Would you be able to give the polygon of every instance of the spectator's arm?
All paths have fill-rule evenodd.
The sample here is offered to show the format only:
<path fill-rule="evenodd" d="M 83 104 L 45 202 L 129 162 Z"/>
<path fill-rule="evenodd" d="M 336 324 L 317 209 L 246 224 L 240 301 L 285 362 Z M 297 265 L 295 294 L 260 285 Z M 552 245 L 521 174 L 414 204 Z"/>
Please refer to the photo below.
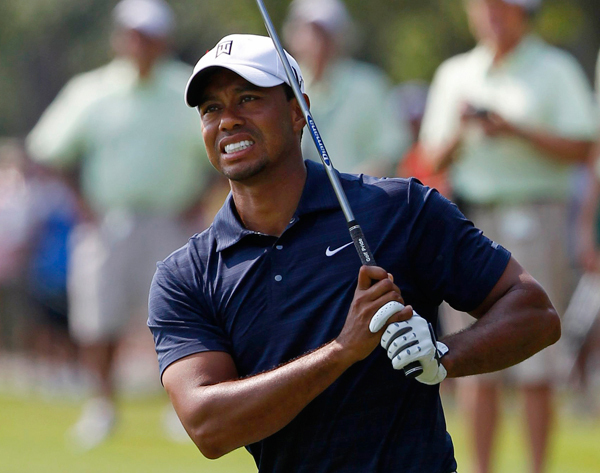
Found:
<path fill-rule="evenodd" d="M 595 148 L 588 163 L 588 172 L 589 180 L 586 187 L 578 221 L 577 223 L 578 227 L 577 253 L 580 263 L 585 270 L 596 272 L 600 271 L 600 255 L 597 248 L 597 231 L 596 224 L 599 207 L 600 191 L 600 181 L 596 169 L 600 164 L 600 142 Z"/>
<path fill-rule="evenodd" d="M 85 105 L 92 99 L 88 97 L 82 97 L 81 79 L 77 78 L 68 83 L 44 112 L 36 125 L 26 138 L 26 145 L 28 152 L 33 159 L 41 163 L 63 168 L 72 167 L 83 150 L 83 130 L 82 126 L 86 109 Z"/>
<path fill-rule="evenodd" d="M 570 163 L 581 163 L 588 159 L 594 143 L 592 139 L 574 139 L 565 137 L 549 131 L 524 127 L 510 123 L 496 113 L 491 112 L 485 117 L 479 119 L 481 125 L 487 135 L 494 136 L 503 134 L 520 138 L 529 142 L 539 150 L 557 159 Z"/>

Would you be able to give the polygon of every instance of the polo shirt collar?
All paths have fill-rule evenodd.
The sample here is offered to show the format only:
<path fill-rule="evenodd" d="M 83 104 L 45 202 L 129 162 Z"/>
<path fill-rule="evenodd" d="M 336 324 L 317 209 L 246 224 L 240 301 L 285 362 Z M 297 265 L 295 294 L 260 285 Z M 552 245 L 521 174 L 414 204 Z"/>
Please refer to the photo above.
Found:
<path fill-rule="evenodd" d="M 303 192 L 297 209 L 295 215 L 297 217 L 311 212 L 330 209 L 336 209 L 340 207 L 326 172 L 322 164 L 306 159 L 305 164 L 307 171 L 307 177 Z"/>
<path fill-rule="evenodd" d="M 479 54 L 482 59 L 487 65 L 488 72 L 496 70 L 518 67 L 524 63 L 528 63 L 531 53 L 532 55 L 539 46 L 542 41 L 533 34 L 529 34 L 524 36 L 517 46 L 508 54 L 503 59 L 499 64 L 493 64 L 494 52 L 489 46 L 482 44 L 478 46 Z"/>
<path fill-rule="evenodd" d="M 316 211 L 334 209 L 339 209 L 339 204 L 330 183 L 325 170 L 321 164 L 306 159 L 307 177 L 300 201 L 294 216 L 298 217 Z M 260 234 L 244 227 L 236 211 L 232 193 L 229 194 L 224 204 L 214 218 L 213 225 L 217 240 L 217 251 L 222 251 L 238 243 L 246 236 Z"/>

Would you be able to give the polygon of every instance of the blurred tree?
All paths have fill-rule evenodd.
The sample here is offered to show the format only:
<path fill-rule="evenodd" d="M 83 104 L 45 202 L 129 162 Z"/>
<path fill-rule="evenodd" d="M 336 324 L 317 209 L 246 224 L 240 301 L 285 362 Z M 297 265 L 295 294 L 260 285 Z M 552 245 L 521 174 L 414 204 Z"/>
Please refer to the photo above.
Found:
<path fill-rule="evenodd" d="M 111 11 L 118 0 L 0 0 L 0 135 L 24 135 L 68 79 L 77 73 L 100 66 L 111 58 L 109 38 L 111 25 Z M 471 48 L 474 43 L 468 29 L 461 1 L 433 0 L 370 0 L 346 0 L 349 10 L 359 25 L 361 36 L 357 56 L 382 66 L 396 82 L 417 78 L 429 80 L 440 62 L 448 57 Z M 176 13 L 178 21 L 175 49 L 181 58 L 192 64 L 223 35 L 236 32 L 266 34 L 255 0 L 169 0 Z M 600 0 L 545 0 L 544 8 L 537 21 L 537 30 L 549 41 L 574 53 L 591 76 L 600 44 Z M 282 25 L 290 1 L 264 0 L 275 25 Z"/>

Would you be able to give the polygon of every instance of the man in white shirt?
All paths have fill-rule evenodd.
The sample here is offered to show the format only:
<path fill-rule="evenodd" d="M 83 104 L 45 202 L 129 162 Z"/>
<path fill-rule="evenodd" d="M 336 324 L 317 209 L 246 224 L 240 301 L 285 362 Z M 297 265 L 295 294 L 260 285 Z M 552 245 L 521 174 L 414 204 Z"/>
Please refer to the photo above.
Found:
<path fill-rule="evenodd" d="M 85 406 L 83 415 L 73 430 L 73 438 L 85 448 L 95 447 L 112 431 L 115 421 L 113 368 L 118 344 L 132 322 L 140 332 L 145 330 L 147 295 L 156 262 L 183 244 L 194 231 L 189 226 L 189 217 L 198 201 L 209 167 L 201 135 L 197 129 L 197 115 L 186 107 L 180 96 L 190 74 L 190 66 L 168 57 L 170 38 L 175 22 L 170 6 L 162 0 L 123 0 L 114 9 L 115 30 L 112 43 L 117 57 L 109 64 L 71 79 L 44 113 L 27 140 L 29 153 L 39 162 L 68 171 L 80 169 L 79 190 L 87 221 L 77 229 L 69 277 L 69 321 L 71 334 L 81 346 L 84 360 L 96 380 L 94 398 Z"/>
<path fill-rule="evenodd" d="M 563 312 L 569 297 L 569 264 L 566 253 L 567 201 L 573 165 L 586 159 L 596 135 L 597 125 L 591 89 L 580 66 L 568 53 L 548 45 L 531 33 L 531 20 L 542 0 L 467 0 L 466 5 L 472 30 L 479 43 L 473 50 L 448 60 L 440 66 L 433 81 L 420 138 L 430 158 L 442 169 L 449 166 L 453 191 L 464 212 L 488 237 L 509 248 L 517 258 L 547 290 L 559 313 Z M 543 472 L 552 421 L 552 386 L 555 379 L 553 350 L 545 350 L 510 370 L 524 394 L 532 455 L 532 472 Z M 499 374 L 475 378 L 475 403 L 472 410 L 478 473 L 489 473 L 492 446 L 499 410 Z"/>

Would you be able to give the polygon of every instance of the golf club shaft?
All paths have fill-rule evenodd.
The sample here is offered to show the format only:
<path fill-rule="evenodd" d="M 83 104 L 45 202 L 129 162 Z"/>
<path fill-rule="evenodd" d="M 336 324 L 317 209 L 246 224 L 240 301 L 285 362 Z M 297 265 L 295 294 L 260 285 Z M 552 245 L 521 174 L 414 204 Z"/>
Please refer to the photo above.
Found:
<path fill-rule="evenodd" d="M 376 265 L 374 257 L 368 245 L 361 228 L 355 219 L 347 198 L 327 152 L 322 139 L 310 112 L 309 108 L 290 64 L 269 15 L 262 0 L 256 0 L 265 24 L 268 33 L 272 40 L 284 67 L 289 83 L 300 106 L 310 132 L 336 196 L 345 217 L 351 237 L 362 264 L 372 266 Z M 404 368 L 404 372 L 407 377 L 413 378 L 421 374 L 423 370 L 419 362 L 413 362 Z"/>
<path fill-rule="evenodd" d="M 300 106 L 310 132 L 336 196 L 346 220 L 352 240 L 363 265 L 375 265 L 375 261 L 372 253 L 367 243 L 361 228 L 356 221 L 344 191 L 327 152 L 322 139 L 310 112 L 309 108 L 290 64 L 285 53 L 269 15 L 262 0 L 256 0 L 264 21 L 267 31 L 273 42 L 279 56 L 283 64 L 289 83 Z"/>

